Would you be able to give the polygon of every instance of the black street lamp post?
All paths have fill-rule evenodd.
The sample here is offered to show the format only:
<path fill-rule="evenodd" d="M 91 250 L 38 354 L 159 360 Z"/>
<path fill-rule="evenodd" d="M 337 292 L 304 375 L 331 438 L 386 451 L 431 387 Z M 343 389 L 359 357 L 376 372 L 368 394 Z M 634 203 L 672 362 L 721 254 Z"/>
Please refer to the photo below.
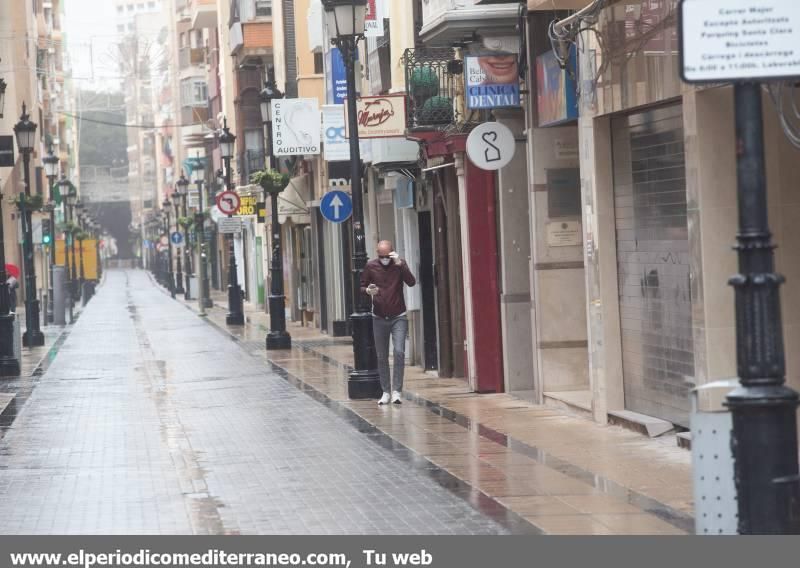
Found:
<path fill-rule="evenodd" d="M 242 292 L 238 282 L 238 275 L 235 254 L 234 235 L 230 232 L 227 236 L 229 245 L 229 256 L 228 313 L 225 320 L 228 325 L 244 325 L 243 303 Z M 231 178 L 231 160 L 234 154 L 234 147 L 236 136 L 229 131 L 226 119 L 223 126 L 223 132 L 218 139 L 222 158 L 225 165 L 225 187 L 228 191 L 233 189 Z"/>
<path fill-rule="evenodd" d="M 732 441 L 738 512 L 738 533 L 743 534 L 800 534 L 800 477 L 798 473 L 798 452 L 797 421 L 798 393 L 785 386 L 785 363 L 779 292 L 783 277 L 775 273 L 773 245 L 768 224 L 766 174 L 763 139 L 762 91 L 760 83 L 742 83 L 734 85 L 735 125 L 736 129 L 739 225 L 737 244 L 739 271 L 729 282 L 735 289 L 737 364 L 740 386 L 728 395 L 727 400 L 733 419 Z"/>
<path fill-rule="evenodd" d="M 355 70 L 358 40 L 364 35 L 367 0 L 323 0 L 328 35 L 341 52 L 346 67 L 347 89 L 347 107 L 351 170 L 351 186 L 353 206 L 352 225 L 353 229 L 352 286 L 354 312 L 350 317 L 353 338 L 354 368 L 349 374 L 348 385 L 348 396 L 352 399 L 379 398 L 382 392 L 377 369 L 377 361 L 372 326 L 372 319 L 366 295 L 360 292 L 360 278 L 368 260 L 364 230 L 363 199 L 361 188 L 361 162 L 358 133 Z"/>
<path fill-rule="evenodd" d="M 286 328 L 285 303 L 283 264 L 281 237 L 281 226 L 279 221 L 278 204 L 278 198 L 280 191 L 276 188 L 269 192 L 271 201 L 272 217 L 272 247 L 270 271 L 271 275 L 270 292 L 268 302 L 270 318 L 270 330 L 266 339 L 266 350 L 291 349 L 291 337 Z M 274 69 L 271 65 L 268 70 L 265 86 L 261 93 L 261 108 L 262 120 L 266 128 L 266 139 L 269 150 L 269 170 L 277 171 L 277 162 L 272 144 L 272 115 L 271 104 L 273 100 L 282 99 L 285 95 L 278 89 L 274 76 Z"/>
<path fill-rule="evenodd" d="M 162 211 L 164 215 L 164 219 L 165 225 L 164 230 L 167 237 L 167 249 L 168 255 L 167 275 L 166 282 L 172 298 L 176 298 L 175 281 L 173 267 L 173 260 L 172 243 L 170 237 L 170 228 L 171 224 L 170 213 L 171 202 L 166 197 L 162 204 Z"/>
<path fill-rule="evenodd" d="M 59 173 L 59 158 L 55 155 L 51 145 L 48 155 L 42 159 L 44 166 L 46 176 L 48 180 L 49 195 L 48 210 L 49 210 L 51 231 L 55 231 L 55 210 L 54 189 L 55 181 Z M 54 302 L 53 279 L 53 267 L 56 263 L 55 246 L 55 242 L 51 241 L 49 245 L 49 266 L 47 314 L 47 323 L 53 323 L 54 319 Z"/>
<path fill-rule="evenodd" d="M 35 134 L 37 125 L 31 121 L 23 102 L 22 114 L 19 121 L 14 128 L 19 149 L 23 156 L 25 196 L 20 196 L 20 211 L 23 224 L 24 242 L 23 246 L 25 281 L 26 330 L 23 336 L 23 345 L 31 347 L 44 345 L 44 336 L 40 329 L 40 306 L 36 294 L 36 278 L 34 264 L 34 255 L 32 231 L 32 213 L 25 202 L 31 196 L 30 159 L 36 140 Z"/>
<path fill-rule="evenodd" d="M 175 290 L 176 294 L 186 294 L 186 291 L 183 286 L 183 269 L 180 249 L 176 244 L 177 252 L 176 250 L 177 272 L 175 276 Z M 181 195 L 176 189 L 171 195 L 173 203 L 175 218 L 175 229 L 176 233 L 180 233 L 179 221 L 180 217 L 180 201 Z M 169 235 L 170 241 L 171 243 L 171 235 Z M 184 241 L 184 247 L 186 244 Z"/>
<path fill-rule="evenodd" d="M 182 231 L 184 246 L 183 250 L 184 256 L 185 282 L 185 291 L 184 300 L 191 300 L 191 279 L 192 273 L 191 250 L 189 239 L 189 233 L 187 225 L 182 225 Z M 189 180 L 182 174 L 176 185 L 181 201 L 182 217 L 185 221 L 188 220 L 188 209 L 187 204 Z"/>
<path fill-rule="evenodd" d="M 203 178 L 205 173 L 205 169 L 195 168 L 193 173 L 198 192 L 198 211 L 195 217 L 194 226 L 196 238 L 198 245 L 198 252 L 200 268 L 200 290 L 199 299 L 201 312 L 205 314 L 205 308 L 213 308 L 213 302 L 210 296 L 210 285 L 208 273 L 208 251 L 206 250 L 205 235 L 205 209 L 203 183 Z"/>
<path fill-rule="evenodd" d="M 69 299 L 70 317 L 70 324 L 74 321 L 73 311 L 74 307 L 73 305 L 74 301 L 72 289 L 72 279 L 74 276 L 74 256 L 73 254 L 72 271 L 70 269 L 70 246 L 72 239 L 71 229 L 67 227 L 64 232 L 64 241 L 65 263 L 66 278 L 64 284 L 66 292 L 65 297 Z M 71 220 L 72 201 L 77 197 L 77 193 L 73 185 L 63 175 L 59 183 L 60 190 L 62 197 L 62 215 L 66 225 Z"/>
<path fill-rule="evenodd" d="M 68 224 L 69 222 L 69 246 L 71 254 L 70 291 L 70 296 L 73 302 L 77 300 L 78 295 L 76 294 L 78 279 L 77 264 L 77 257 L 75 249 L 75 209 L 78 201 L 77 194 L 77 190 L 71 185 L 67 200 L 69 215 Z"/>

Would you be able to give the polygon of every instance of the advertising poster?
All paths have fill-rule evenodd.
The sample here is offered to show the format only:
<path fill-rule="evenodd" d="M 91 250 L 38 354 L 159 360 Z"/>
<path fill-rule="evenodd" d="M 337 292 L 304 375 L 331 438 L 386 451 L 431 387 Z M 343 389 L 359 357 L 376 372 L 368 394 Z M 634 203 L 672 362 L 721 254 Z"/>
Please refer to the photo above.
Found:
<path fill-rule="evenodd" d="M 384 4 L 385 0 L 367 0 L 367 9 L 368 9 L 365 20 L 365 37 L 383 37 L 384 33 L 384 27 L 383 22 L 385 15 Z"/>
<path fill-rule="evenodd" d="M 566 69 L 562 69 L 553 52 L 550 51 L 536 58 L 537 96 L 537 113 L 539 126 L 555 125 L 578 118 L 578 105 L 576 87 L 576 83 L 572 74 L 576 66 L 576 52 L 574 46 L 570 51 L 569 63 Z"/>
<path fill-rule="evenodd" d="M 467 97 L 467 109 L 487 109 L 520 106 L 520 91 L 517 56 L 513 54 L 494 54 L 479 56 L 469 56 L 465 58 L 465 74 Z"/>
<path fill-rule="evenodd" d="M 321 142 L 320 113 L 317 99 L 304 99 L 280 99 L 272 101 L 273 129 L 273 146 L 276 156 L 303 155 L 313 155 L 320 154 Z"/>

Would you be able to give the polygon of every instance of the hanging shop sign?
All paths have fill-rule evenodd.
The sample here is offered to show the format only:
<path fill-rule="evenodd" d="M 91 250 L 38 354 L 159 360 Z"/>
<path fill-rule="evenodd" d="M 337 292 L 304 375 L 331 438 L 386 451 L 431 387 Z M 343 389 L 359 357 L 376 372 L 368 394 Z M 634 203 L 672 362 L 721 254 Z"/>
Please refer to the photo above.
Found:
<path fill-rule="evenodd" d="M 406 126 L 406 94 L 360 97 L 357 102 L 357 112 L 358 134 L 360 138 L 368 139 L 373 138 L 404 137 Z M 348 126 L 347 111 L 345 106 L 345 125 Z M 349 136 L 349 131 L 346 131 L 346 136 Z"/>
<path fill-rule="evenodd" d="M 324 160 L 330 162 L 345 161 L 349 162 L 350 158 L 350 154 L 349 139 L 346 134 L 344 105 L 322 105 L 322 138 L 324 149 Z M 359 140 L 360 153 L 363 161 L 367 160 L 370 140 Z"/>
<path fill-rule="evenodd" d="M 386 0 L 367 0 L 367 6 L 368 10 L 365 19 L 365 28 L 364 37 L 383 37 L 384 31 L 383 20 L 385 16 L 384 4 Z"/>
<path fill-rule="evenodd" d="M 517 55 L 499 53 L 490 55 L 474 56 L 465 57 L 465 74 L 467 109 L 487 109 L 520 106 L 520 80 L 518 70 Z"/>
<path fill-rule="evenodd" d="M 347 69 L 341 51 L 334 47 L 329 50 L 326 55 L 329 80 L 326 86 L 326 101 L 332 104 L 343 104 L 347 96 Z M 358 54 L 356 51 L 356 60 L 358 60 Z"/>
<path fill-rule="evenodd" d="M 467 139 L 466 148 L 469 159 L 479 168 L 485 170 L 498 170 L 510 163 L 515 151 L 515 140 L 513 134 L 509 128 L 499 122 L 486 122 L 473 129 Z"/>
<path fill-rule="evenodd" d="M 681 73 L 683 80 L 690 83 L 765 80 L 800 77 L 800 4 L 795 0 L 681 0 L 679 7 L 679 30 Z"/>
<path fill-rule="evenodd" d="M 257 202 L 256 206 L 257 216 L 257 223 L 261 224 L 265 223 L 266 219 L 266 202 Z"/>
<path fill-rule="evenodd" d="M 566 68 L 562 68 L 553 51 L 549 51 L 536 58 L 537 96 L 537 117 L 539 126 L 549 126 L 561 124 L 578 118 L 578 101 L 575 77 L 577 66 L 577 51 L 573 45 L 568 55 Z"/>
<path fill-rule="evenodd" d="M 257 209 L 258 202 L 256 196 L 248 195 L 240 195 L 240 204 L 238 210 L 236 214 L 239 216 L 247 216 L 256 215 L 258 210 Z"/>
<path fill-rule="evenodd" d="M 320 113 L 317 99 L 303 98 L 301 99 L 280 99 L 272 101 L 273 130 L 272 137 L 273 147 L 277 156 L 301 155 L 313 155 L 320 154 L 321 142 Z"/>

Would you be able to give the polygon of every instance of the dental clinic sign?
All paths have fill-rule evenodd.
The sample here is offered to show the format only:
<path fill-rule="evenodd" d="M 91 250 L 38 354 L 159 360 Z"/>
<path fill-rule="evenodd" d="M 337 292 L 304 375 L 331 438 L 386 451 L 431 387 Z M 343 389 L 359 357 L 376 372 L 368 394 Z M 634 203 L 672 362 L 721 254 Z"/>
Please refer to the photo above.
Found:
<path fill-rule="evenodd" d="M 685 82 L 692 83 L 768 80 L 796 77 L 800 77 L 800 0 L 682 0 L 679 7 L 680 31 L 681 75 Z"/>
<path fill-rule="evenodd" d="M 467 108 L 472 109 L 487 109 L 520 106 L 520 81 L 518 67 L 517 56 L 513 54 L 499 54 L 477 56 L 469 56 L 465 58 L 465 72 Z"/>

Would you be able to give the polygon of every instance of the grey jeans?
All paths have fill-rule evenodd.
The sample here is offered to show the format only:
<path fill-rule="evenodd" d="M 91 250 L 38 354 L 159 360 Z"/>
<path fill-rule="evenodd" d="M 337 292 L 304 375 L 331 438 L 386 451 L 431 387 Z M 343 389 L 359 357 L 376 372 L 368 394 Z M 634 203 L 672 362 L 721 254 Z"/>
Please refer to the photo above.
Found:
<path fill-rule="evenodd" d="M 405 351 L 405 343 L 408 332 L 408 318 L 404 315 L 389 319 L 373 317 L 373 332 L 375 343 L 380 381 L 383 392 L 388 393 L 393 390 L 402 391 L 404 373 Z M 391 335 L 394 354 L 394 386 L 390 378 L 389 356 L 389 343 Z"/>

